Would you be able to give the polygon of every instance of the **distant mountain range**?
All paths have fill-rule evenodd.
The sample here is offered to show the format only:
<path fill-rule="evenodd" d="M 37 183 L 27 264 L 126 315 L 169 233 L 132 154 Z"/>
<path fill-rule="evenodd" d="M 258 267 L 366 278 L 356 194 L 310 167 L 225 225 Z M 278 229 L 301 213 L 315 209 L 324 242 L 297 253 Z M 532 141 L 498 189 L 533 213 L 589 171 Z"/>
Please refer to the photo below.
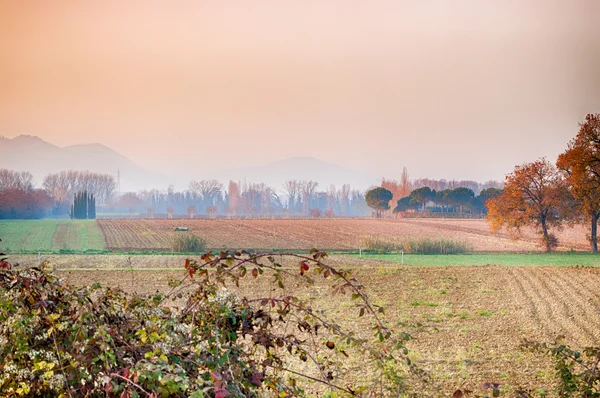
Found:
<path fill-rule="evenodd" d="M 114 175 L 116 178 L 118 170 L 123 177 L 121 181 L 121 191 L 166 187 L 169 183 L 170 178 L 146 170 L 119 153 L 101 144 L 88 144 L 59 147 L 47 142 L 36 136 L 22 135 L 11 139 L 0 137 L 0 168 L 6 168 L 19 171 L 28 171 L 33 174 L 36 185 L 41 186 L 44 176 L 48 174 L 65 170 L 86 170 Z"/>
<path fill-rule="evenodd" d="M 189 182 L 147 170 L 140 166 L 121 154 L 102 144 L 85 144 L 61 147 L 51 144 L 36 136 L 22 135 L 11 139 L 0 136 L 0 168 L 32 172 L 36 185 L 41 185 L 44 175 L 65 170 L 86 170 L 116 175 L 118 169 L 121 174 L 121 192 L 152 188 L 165 189 L 172 183 L 179 189 L 186 187 Z M 294 157 L 258 166 L 218 170 L 210 177 L 219 180 L 226 187 L 229 180 L 255 182 L 263 182 L 281 191 L 284 181 L 292 179 L 318 181 L 320 191 L 334 184 L 338 188 L 348 183 L 354 188 L 363 189 L 379 182 L 376 177 L 366 175 L 360 172 L 311 157 Z"/>

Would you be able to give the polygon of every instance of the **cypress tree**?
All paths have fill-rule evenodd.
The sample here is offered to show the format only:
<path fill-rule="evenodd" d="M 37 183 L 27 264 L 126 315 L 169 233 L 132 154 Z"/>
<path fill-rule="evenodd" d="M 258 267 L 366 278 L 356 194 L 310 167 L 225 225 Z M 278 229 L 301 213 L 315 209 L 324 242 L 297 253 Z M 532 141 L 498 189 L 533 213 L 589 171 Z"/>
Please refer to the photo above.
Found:
<path fill-rule="evenodd" d="M 94 195 L 86 191 L 82 191 L 75 194 L 74 198 L 74 202 L 71 208 L 70 217 L 76 219 L 95 219 L 96 217 L 95 199 Z"/>

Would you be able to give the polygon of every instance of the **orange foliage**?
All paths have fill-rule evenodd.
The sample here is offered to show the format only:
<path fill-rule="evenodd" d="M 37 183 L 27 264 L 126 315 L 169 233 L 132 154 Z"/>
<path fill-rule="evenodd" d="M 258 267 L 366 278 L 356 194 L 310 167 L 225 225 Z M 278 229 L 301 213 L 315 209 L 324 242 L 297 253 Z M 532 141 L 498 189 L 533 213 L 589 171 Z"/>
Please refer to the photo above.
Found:
<path fill-rule="evenodd" d="M 542 242 L 548 252 L 557 246 L 557 238 L 548 231 L 552 227 L 560 228 L 561 222 L 570 212 L 570 206 L 572 202 L 569 198 L 569 194 L 566 183 L 557 169 L 553 164 L 544 159 L 533 162 L 516 166 L 514 172 L 506 176 L 504 189 L 501 195 L 488 201 L 488 220 L 494 233 L 504 226 L 510 231 L 519 232 L 520 228 L 530 225 L 534 226 L 542 237 Z"/>
<path fill-rule="evenodd" d="M 592 252 L 598 252 L 597 241 L 597 224 L 600 217 L 600 114 L 587 114 L 585 123 L 581 124 L 579 132 L 575 138 L 569 144 L 567 151 L 560 155 L 557 162 L 557 166 L 566 172 L 573 196 L 578 201 L 582 214 L 591 224 L 590 240 Z"/>

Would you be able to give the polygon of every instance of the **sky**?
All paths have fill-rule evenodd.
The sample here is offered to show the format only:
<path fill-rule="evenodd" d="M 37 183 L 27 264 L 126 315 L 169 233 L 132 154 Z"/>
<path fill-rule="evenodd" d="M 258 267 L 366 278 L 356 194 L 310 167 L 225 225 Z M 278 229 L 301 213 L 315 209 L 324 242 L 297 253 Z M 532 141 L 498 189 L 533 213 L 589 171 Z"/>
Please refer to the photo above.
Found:
<path fill-rule="evenodd" d="M 600 113 L 600 1 L 592 0 L 424 0 L 418 1 L 386 0 L 362 1 L 353 0 L 173 1 L 85 1 L 56 1 L 0 2 L 0 135 L 11 137 L 21 134 L 36 135 L 59 146 L 101 142 L 149 169 L 175 174 L 260 164 L 296 156 L 308 156 L 389 178 L 399 178 L 404 165 L 412 177 L 485 180 L 500 180 L 516 165 L 545 156 L 552 160 L 563 151 L 587 113 Z"/>

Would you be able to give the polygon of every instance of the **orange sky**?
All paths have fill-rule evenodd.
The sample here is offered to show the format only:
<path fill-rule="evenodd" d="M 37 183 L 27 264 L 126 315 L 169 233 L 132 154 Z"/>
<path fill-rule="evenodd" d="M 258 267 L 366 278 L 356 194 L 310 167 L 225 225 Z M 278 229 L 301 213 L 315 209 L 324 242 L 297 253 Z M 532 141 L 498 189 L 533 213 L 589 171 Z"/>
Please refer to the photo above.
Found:
<path fill-rule="evenodd" d="M 577 123 L 589 112 L 600 112 L 600 0 L 474 0 L 434 1 L 270 0 L 258 1 L 212 1 L 0 2 L 0 135 L 33 134 L 59 145 L 101 142 L 147 167 L 173 173 L 185 166 L 207 171 L 227 163 L 233 166 L 262 163 L 291 156 L 311 156 L 396 179 L 405 165 L 412 176 L 482 180 L 503 178 L 516 164 L 543 156 L 554 158 L 577 132 Z"/>

